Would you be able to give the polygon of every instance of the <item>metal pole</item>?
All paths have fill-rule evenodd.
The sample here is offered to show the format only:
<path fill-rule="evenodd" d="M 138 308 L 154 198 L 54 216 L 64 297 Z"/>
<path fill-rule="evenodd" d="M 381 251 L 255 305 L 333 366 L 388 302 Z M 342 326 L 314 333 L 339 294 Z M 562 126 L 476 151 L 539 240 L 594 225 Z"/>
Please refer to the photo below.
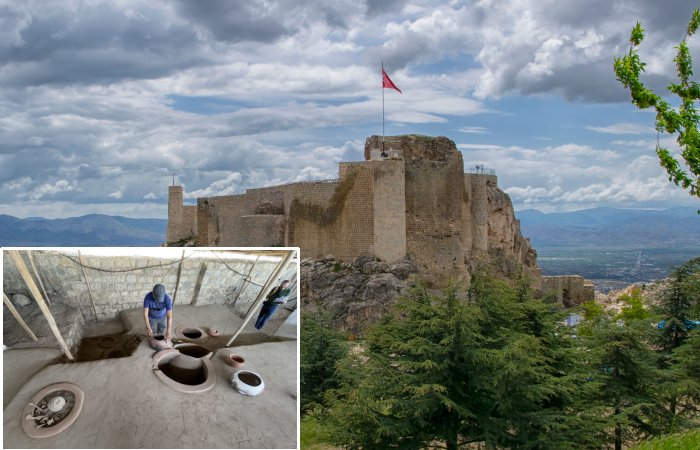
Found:
<path fill-rule="evenodd" d="M 384 95 L 384 77 L 383 60 L 382 62 L 382 89 L 381 87 L 382 93 L 382 152 L 384 152 L 384 147 L 385 127 L 385 116 Z"/>
<path fill-rule="evenodd" d="M 246 314 L 242 323 L 227 343 L 226 347 L 230 346 L 250 320 L 260 305 L 272 289 L 278 277 L 280 277 L 293 258 L 296 252 L 291 250 L 278 265 L 268 279 L 263 288 L 259 293 L 253 305 Z"/>

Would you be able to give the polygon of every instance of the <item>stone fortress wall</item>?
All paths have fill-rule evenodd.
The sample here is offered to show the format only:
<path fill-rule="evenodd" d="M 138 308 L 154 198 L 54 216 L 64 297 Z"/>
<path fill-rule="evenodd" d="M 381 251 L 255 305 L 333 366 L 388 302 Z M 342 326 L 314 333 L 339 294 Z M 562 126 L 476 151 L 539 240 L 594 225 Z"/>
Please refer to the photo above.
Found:
<path fill-rule="evenodd" d="M 433 285 L 443 285 L 451 278 L 464 278 L 474 260 L 495 254 L 517 260 L 531 271 L 537 280 L 541 277 L 529 239 L 522 236 L 509 196 L 498 188 L 496 175 L 487 170 L 465 173 L 462 155 L 449 138 L 412 135 L 386 137 L 372 136 L 365 141 L 364 161 L 339 163 L 339 179 L 319 182 L 302 182 L 257 189 L 248 189 L 245 194 L 197 199 L 197 206 L 183 206 L 181 186 L 170 186 L 169 217 L 167 241 L 172 243 L 193 236 L 197 246 L 299 246 L 303 257 L 318 258 L 331 255 L 337 260 L 348 262 L 363 254 L 372 254 L 390 264 L 408 256 L 413 258 L 421 274 Z M 388 156 L 380 156 L 382 144 Z"/>

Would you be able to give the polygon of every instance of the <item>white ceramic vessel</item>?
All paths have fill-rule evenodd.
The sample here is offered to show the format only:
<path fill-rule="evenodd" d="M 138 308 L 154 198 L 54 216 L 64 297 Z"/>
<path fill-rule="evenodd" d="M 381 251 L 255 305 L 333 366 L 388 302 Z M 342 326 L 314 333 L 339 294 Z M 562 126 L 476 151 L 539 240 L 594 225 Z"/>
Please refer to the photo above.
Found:
<path fill-rule="evenodd" d="M 264 388 L 264 382 L 259 374 L 245 370 L 239 370 L 232 376 L 231 385 L 240 393 L 249 396 L 256 396 L 263 392 Z"/>

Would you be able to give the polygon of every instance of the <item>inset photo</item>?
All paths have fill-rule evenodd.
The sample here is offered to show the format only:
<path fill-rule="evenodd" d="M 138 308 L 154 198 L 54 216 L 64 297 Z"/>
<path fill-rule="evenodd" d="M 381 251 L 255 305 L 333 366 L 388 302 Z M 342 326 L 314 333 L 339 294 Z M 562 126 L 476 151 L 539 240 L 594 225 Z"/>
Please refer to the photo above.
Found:
<path fill-rule="evenodd" d="M 7 248 L 2 251 L 3 319 L 3 448 L 297 448 L 298 424 L 298 324 L 299 248 L 126 248 Z"/>

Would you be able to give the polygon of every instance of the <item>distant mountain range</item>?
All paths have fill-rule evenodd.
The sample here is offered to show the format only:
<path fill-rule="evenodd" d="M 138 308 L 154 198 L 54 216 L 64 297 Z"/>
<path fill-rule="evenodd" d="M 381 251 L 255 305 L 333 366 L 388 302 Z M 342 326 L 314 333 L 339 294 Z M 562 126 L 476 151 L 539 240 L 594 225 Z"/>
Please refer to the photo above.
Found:
<path fill-rule="evenodd" d="M 165 242 L 166 235 L 167 219 L 134 219 L 116 216 L 93 214 L 79 217 L 52 220 L 36 217 L 21 219 L 7 215 L 0 215 L 0 246 L 72 246 L 76 247 L 99 246 L 159 246 Z"/>
<path fill-rule="evenodd" d="M 694 208 L 675 208 L 663 210 L 640 210 L 605 208 L 596 208 L 571 212 L 546 214 L 536 210 L 524 210 L 516 212 L 516 217 L 521 220 L 522 235 L 531 239 L 533 246 L 537 249 L 573 247 L 608 248 L 661 248 L 700 247 L 700 217 Z M 117 216 L 93 214 L 79 217 L 52 220 L 36 217 L 21 219 L 7 215 L 0 215 L 0 246 L 158 246 L 165 242 L 167 219 L 134 219 Z"/>
<path fill-rule="evenodd" d="M 695 208 L 675 208 L 663 210 L 645 210 L 602 208 L 596 208 L 571 212 L 546 214 L 536 210 L 524 210 L 516 212 L 516 217 L 521 220 L 521 229 L 524 236 L 530 238 L 535 249 L 570 247 L 614 248 L 630 247 L 639 248 L 653 248 L 693 246 L 700 246 L 700 216 Z"/>

